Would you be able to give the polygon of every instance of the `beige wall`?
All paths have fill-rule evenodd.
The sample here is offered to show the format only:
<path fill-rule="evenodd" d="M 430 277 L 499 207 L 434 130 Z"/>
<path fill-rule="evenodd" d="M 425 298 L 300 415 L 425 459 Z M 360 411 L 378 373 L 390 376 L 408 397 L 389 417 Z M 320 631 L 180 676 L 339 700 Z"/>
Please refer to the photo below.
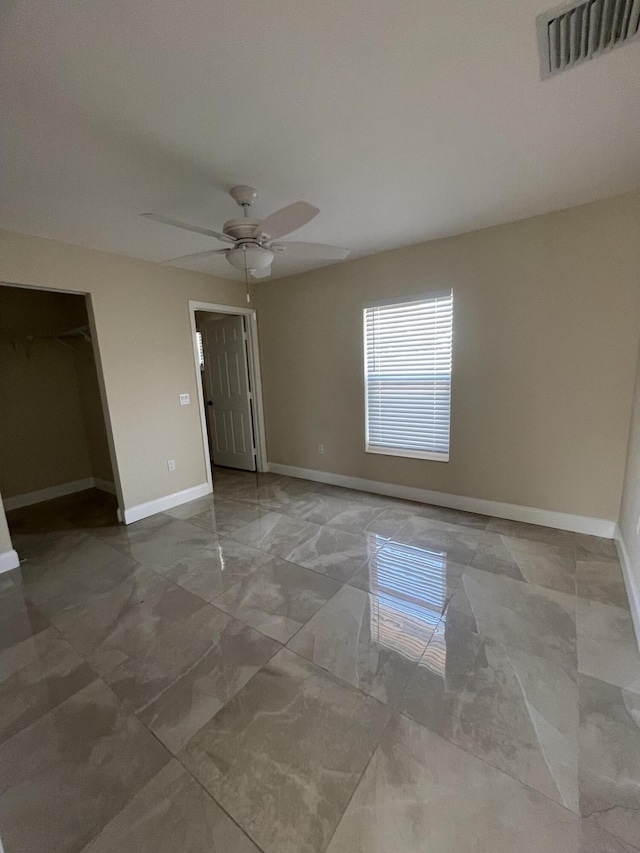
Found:
<path fill-rule="evenodd" d="M 51 341 L 43 341 L 34 346 L 28 356 L 22 346 L 16 353 L 6 341 L 0 341 L 0 405 L 3 411 L 0 421 L 0 485 L 6 498 L 93 476 L 72 352 Z"/>
<path fill-rule="evenodd" d="M 2 505 L 2 496 L 0 493 L 0 555 L 8 551 L 11 551 L 13 548 L 5 516 Z"/>
<path fill-rule="evenodd" d="M 93 314 L 115 452 L 124 505 L 128 508 L 206 482 L 206 473 L 198 407 L 188 305 L 189 299 L 239 305 L 244 303 L 244 286 L 239 283 L 9 232 L 0 232 L 0 282 L 87 292 Z M 179 393 L 190 392 L 192 405 L 179 406 Z M 167 459 L 176 459 L 176 472 L 167 471 Z"/>
<path fill-rule="evenodd" d="M 630 572 L 633 572 L 633 580 L 638 591 L 640 591 L 640 536 L 638 529 L 640 518 L 640 355 L 636 373 L 635 392 L 630 432 L 622 501 L 619 523 L 620 532 L 628 555 Z"/>
<path fill-rule="evenodd" d="M 91 466 L 91 476 L 112 483 L 113 473 L 103 410 L 95 361 L 91 342 L 81 339 L 74 343 L 74 364 L 80 403 L 83 417 L 87 447 Z"/>
<path fill-rule="evenodd" d="M 298 276 L 261 284 L 256 290 L 270 461 L 478 498 L 613 520 L 618 519 L 639 331 L 640 297 L 640 196 L 632 195 L 451 238 L 378 254 Z M 451 288 L 454 293 L 454 340 L 451 454 L 449 464 L 365 454 L 364 441 L 361 305 L 366 301 Z M 317 443 L 325 444 L 325 456 L 317 455 Z"/>
<path fill-rule="evenodd" d="M 92 344 L 81 337 L 68 338 L 63 344 L 51 337 L 88 324 L 85 297 L 6 286 L 0 286 L 0 471 L 0 486 L 6 498 L 96 476 L 112 483 L 113 477 Z"/>

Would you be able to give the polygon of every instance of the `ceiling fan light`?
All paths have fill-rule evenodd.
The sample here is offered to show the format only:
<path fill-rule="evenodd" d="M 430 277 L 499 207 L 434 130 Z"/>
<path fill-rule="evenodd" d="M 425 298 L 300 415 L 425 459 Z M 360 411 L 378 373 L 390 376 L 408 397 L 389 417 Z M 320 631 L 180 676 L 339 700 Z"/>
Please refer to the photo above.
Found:
<path fill-rule="evenodd" d="M 246 269 L 250 271 L 267 269 L 271 264 L 274 258 L 274 253 L 258 246 L 250 245 L 243 245 L 230 250 L 226 253 L 226 257 L 230 264 L 239 270 L 243 271 Z"/>

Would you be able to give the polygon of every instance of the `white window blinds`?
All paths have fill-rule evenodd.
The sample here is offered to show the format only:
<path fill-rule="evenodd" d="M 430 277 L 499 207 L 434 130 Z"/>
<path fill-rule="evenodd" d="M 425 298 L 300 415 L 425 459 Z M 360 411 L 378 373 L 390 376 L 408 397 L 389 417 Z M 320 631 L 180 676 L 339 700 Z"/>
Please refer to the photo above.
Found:
<path fill-rule="evenodd" d="M 364 305 L 366 451 L 376 453 L 448 461 L 449 455 L 453 299 L 451 290 L 402 301 L 389 301 Z"/>
<path fill-rule="evenodd" d="M 198 346 L 199 360 L 199 365 L 201 369 L 204 367 L 204 357 L 203 342 L 202 333 L 199 331 L 197 331 L 196 334 Z"/>

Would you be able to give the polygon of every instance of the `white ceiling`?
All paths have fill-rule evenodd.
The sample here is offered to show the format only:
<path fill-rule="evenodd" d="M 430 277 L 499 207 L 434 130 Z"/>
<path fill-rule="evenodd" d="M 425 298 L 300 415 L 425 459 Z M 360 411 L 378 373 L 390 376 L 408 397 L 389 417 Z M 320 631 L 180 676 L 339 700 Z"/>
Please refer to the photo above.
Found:
<path fill-rule="evenodd" d="M 261 195 L 252 213 L 261 216 L 301 198 L 319 206 L 321 214 L 292 238 L 351 246 L 354 256 L 471 230 L 640 188 L 640 41 L 544 82 L 539 79 L 534 17 L 553 3 L 531 0 L 153 0 L 4 0 L 0 9 L 0 91 L 2 172 L 0 186 L 0 227 L 156 261 L 220 246 L 207 238 L 140 219 L 137 213 L 151 211 L 216 228 L 240 212 L 225 191 L 237 182 L 256 185 Z M 237 274 L 221 256 L 200 267 L 227 278 Z M 289 262 L 279 255 L 273 267 L 276 276 L 315 266 Z"/>

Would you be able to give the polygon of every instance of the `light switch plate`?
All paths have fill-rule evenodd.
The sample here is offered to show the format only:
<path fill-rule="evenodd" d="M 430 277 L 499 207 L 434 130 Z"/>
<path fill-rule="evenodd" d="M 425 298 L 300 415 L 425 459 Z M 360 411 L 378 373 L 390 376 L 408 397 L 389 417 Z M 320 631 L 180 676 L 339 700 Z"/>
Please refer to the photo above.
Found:
<path fill-rule="evenodd" d="M 187 393 L 183 394 L 180 394 L 179 397 L 180 401 L 180 405 L 189 405 L 190 403 L 190 395 Z"/>

